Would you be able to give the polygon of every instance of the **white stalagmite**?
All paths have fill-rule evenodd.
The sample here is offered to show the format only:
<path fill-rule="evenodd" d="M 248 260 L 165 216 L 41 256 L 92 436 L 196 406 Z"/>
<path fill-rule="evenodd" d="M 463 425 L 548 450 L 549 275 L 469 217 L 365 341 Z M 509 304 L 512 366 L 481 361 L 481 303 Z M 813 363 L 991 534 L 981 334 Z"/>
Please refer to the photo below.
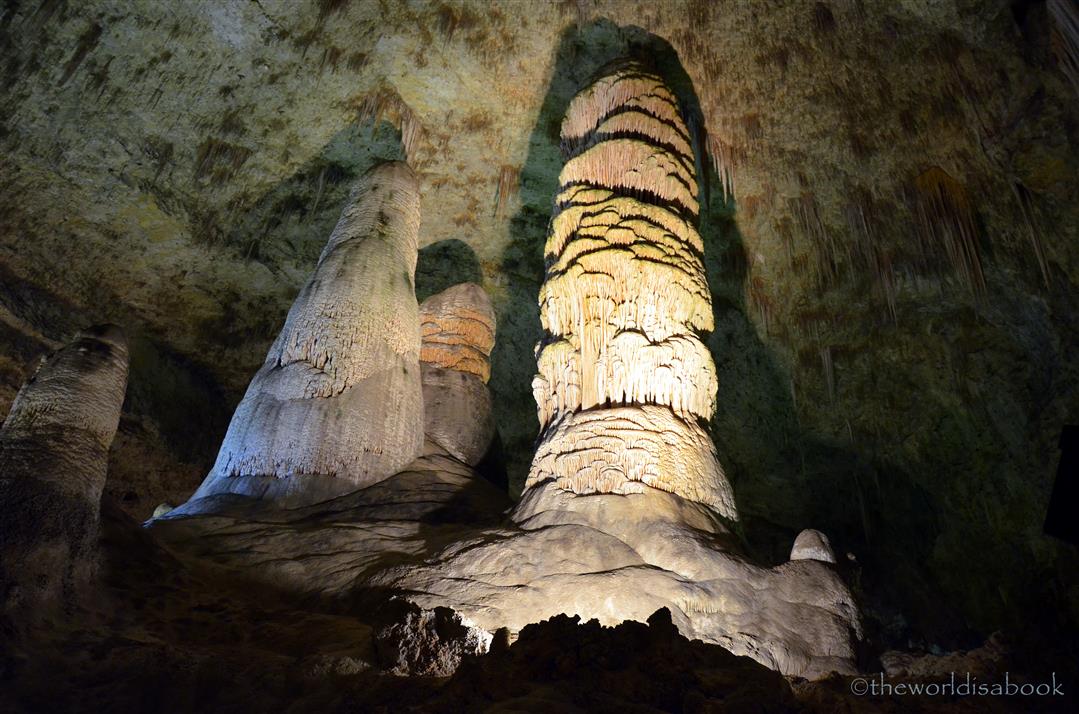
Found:
<path fill-rule="evenodd" d="M 128 376 L 128 345 L 121 328 L 104 325 L 83 330 L 67 345 L 48 358 L 18 393 L 0 432 L 0 545 L 0 614 L 14 619 L 17 624 L 38 618 L 46 608 L 66 603 L 75 598 L 94 574 L 101 497 L 106 479 L 109 449 L 118 427 Z"/>
<path fill-rule="evenodd" d="M 292 306 L 282 330 L 233 417 L 215 465 L 192 500 L 220 493 L 235 493 L 272 499 L 289 506 L 310 503 L 386 479 L 418 456 L 423 446 L 423 404 L 419 364 L 420 322 L 414 286 L 420 216 L 418 180 L 406 163 L 392 162 L 373 168 L 357 183 L 312 275 Z"/>
<path fill-rule="evenodd" d="M 425 432 L 427 437 L 465 464 L 476 466 L 486 453 L 495 435 L 491 396 L 486 384 L 490 374 L 489 358 L 495 342 L 495 314 L 487 294 L 479 285 L 463 282 L 428 298 L 420 307 L 422 342 L 420 353 L 425 411 Z"/>
<path fill-rule="evenodd" d="M 805 529 L 799 533 L 794 542 L 790 556 L 790 560 L 816 560 L 833 564 L 837 562 L 829 540 L 825 534 L 815 529 Z"/>
<path fill-rule="evenodd" d="M 649 486 L 707 505 L 731 520 L 738 518 L 731 491 L 708 437 L 700 425 L 715 413 L 717 385 L 714 363 L 699 335 L 713 327 L 711 301 L 703 265 L 703 245 L 694 225 L 698 208 L 694 157 L 676 99 L 661 79 L 635 64 L 625 64 L 599 80 L 572 100 L 562 126 L 564 150 L 571 154 L 560 176 L 562 187 L 546 248 L 547 274 L 540 295 L 541 321 L 547 335 L 537 350 L 538 373 L 532 384 L 543 435 L 526 485 L 533 488 L 549 482 L 574 493 L 639 493 Z"/>

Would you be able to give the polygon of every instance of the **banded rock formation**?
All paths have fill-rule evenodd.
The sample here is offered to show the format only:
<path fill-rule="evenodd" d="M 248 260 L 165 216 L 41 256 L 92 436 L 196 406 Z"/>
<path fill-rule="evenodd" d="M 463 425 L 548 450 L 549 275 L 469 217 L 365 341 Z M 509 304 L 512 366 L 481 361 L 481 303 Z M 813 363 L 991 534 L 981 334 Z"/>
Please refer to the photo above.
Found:
<path fill-rule="evenodd" d="M 420 307 L 422 339 L 420 357 L 425 415 L 425 432 L 427 437 L 464 463 L 475 467 L 485 455 L 495 435 L 491 396 L 486 384 L 490 376 L 490 355 L 495 339 L 495 314 L 486 292 L 476 284 L 463 282 L 426 299 Z"/>
<path fill-rule="evenodd" d="M 494 530 L 446 547 L 437 557 L 373 574 L 372 585 L 406 592 L 422 608 L 448 604 L 470 622 L 491 632 L 503 626 L 515 631 L 544 617 L 565 613 L 611 625 L 627 620 L 642 621 L 664 606 L 681 633 L 751 657 L 782 673 L 810 677 L 854 670 L 853 641 L 861 636 L 858 611 L 847 587 L 818 551 L 806 552 L 803 536 L 788 562 L 768 569 L 746 559 L 724 522 L 738 518 L 734 500 L 710 439 L 699 423 L 714 413 L 716 388 L 715 369 L 699 335 L 713 326 L 696 218 L 694 163 L 676 99 L 660 78 L 633 64 L 622 64 L 573 99 L 563 126 L 563 144 L 569 156 L 546 248 L 548 271 L 540 297 L 541 317 L 547 336 L 537 349 L 538 374 L 533 382 L 542 432 L 525 491 L 511 515 L 517 529 Z"/>
<path fill-rule="evenodd" d="M 71 601 L 94 574 L 101 496 L 105 485 L 109 450 L 119 423 L 128 375 L 128 345 L 120 328 L 106 324 L 79 332 L 73 341 L 49 357 L 19 391 L 0 432 L 0 591 L 0 612 L 19 622 L 40 617 L 45 609 Z"/>
<path fill-rule="evenodd" d="M 640 493 L 646 486 L 665 490 L 710 506 L 729 519 L 738 519 L 733 497 L 708 436 L 698 424 L 714 414 L 717 385 L 714 363 L 699 334 L 713 328 L 711 302 L 703 266 L 703 242 L 694 226 L 698 208 L 693 152 L 676 97 L 659 77 L 632 63 L 617 67 L 571 100 L 562 128 L 563 146 L 569 157 L 560 177 L 562 186 L 545 251 L 549 269 L 540 296 L 541 320 L 547 335 L 537 350 L 538 374 L 532 383 L 541 425 L 541 441 L 526 488 L 549 482 L 576 493 Z"/>
<path fill-rule="evenodd" d="M 191 501 L 219 493 L 234 493 L 276 500 L 286 505 L 313 503 L 385 479 L 410 463 L 423 448 L 423 404 L 419 364 L 420 328 L 414 285 L 420 216 L 417 178 L 407 164 L 396 162 L 376 166 L 357 183 L 312 275 L 291 308 L 283 328 L 235 413 L 213 468 Z"/>

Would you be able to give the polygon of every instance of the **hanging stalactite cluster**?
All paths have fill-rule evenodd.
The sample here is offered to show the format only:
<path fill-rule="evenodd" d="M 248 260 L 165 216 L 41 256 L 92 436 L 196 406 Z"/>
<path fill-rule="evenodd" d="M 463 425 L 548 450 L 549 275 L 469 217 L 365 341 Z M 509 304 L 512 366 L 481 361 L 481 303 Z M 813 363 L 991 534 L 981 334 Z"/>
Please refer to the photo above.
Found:
<path fill-rule="evenodd" d="M 417 115 L 392 87 L 383 86 L 365 95 L 358 107 L 358 118 L 361 124 L 371 120 L 375 128 L 384 118 L 400 130 L 402 146 L 410 164 L 416 165 L 417 156 L 416 151 L 424 133 L 423 127 Z"/>
<path fill-rule="evenodd" d="M 936 256 L 943 253 L 956 276 L 977 296 L 984 295 L 986 289 L 973 208 L 965 187 L 939 167 L 932 167 L 918 176 L 914 182 L 914 209 L 918 219 L 917 226 L 920 253 L 925 256 Z"/>
<path fill-rule="evenodd" d="M 1079 6 L 1072 0 L 1049 0 L 1047 5 L 1054 24 L 1051 40 L 1053 51 L 1057 58 L 1060 68 L 1070 81 L 1078 94 L 1079 92 Z"/>

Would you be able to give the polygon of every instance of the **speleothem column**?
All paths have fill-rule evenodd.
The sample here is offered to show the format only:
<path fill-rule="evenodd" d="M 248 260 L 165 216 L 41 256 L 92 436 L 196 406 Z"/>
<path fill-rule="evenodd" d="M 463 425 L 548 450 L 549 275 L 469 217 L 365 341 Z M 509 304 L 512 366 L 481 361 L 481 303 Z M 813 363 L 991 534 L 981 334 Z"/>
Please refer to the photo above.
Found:
<path fill-rule="evenodd" d="M 426 436 L 465 464 L 476 466 L 486 453 L 495 435 L 491 398 L 487 385 L 490 374 L 490 355 L 495 341 L 495 315 L 490 300 L 481 286 L 462 282 L 426 299 L 420 307 L 422 342 L 420 356 L 424 399 Z"/>
<path fill-rule="evenodd" d="M 548 269 L 540 295 L 541 317 L 546 336 L 537 348 L 538 373 L 533 382 L 542 435 L 526 486 L 533 487 L 553 481 L 559 488 L 578 493 L 640 493 L 651 486 L 708 506 L 730 519 L 737 519 L 732 493 L 702 423 L 714 414 L 717 385 L 714 364 L 700 336 L 713 328 L 711 301 L 703 265 L 703 243 L 695 227 L 698 211 L 694 156 L 676 98 L 660 78 L 635 63 L 618 64 L 572 100 L 562 125 L 563 151 L 567 158 L 545 253 Z"/>
<path fill-rule="evenodd" d="M 121 328 L 104 324 L 81 331 L 71 343 L 50 356 L 18 393 L 0 432 L 0 567 L 0 611 L 19 622 L 40 615 L 43 608 L 72 600 L 94 573 L 101 497 L 106 479 L 109 450 L 118 426 L 128 376 L 128 346 Z"/>
<path fill-rule="evenodd" d="M 214 467 L 193 499 L 228 492 L 272 499 L 289 506 L 315 502 L 386 479 L 412 461 L 422 450 L 424 417 L 419 364 L 420 335 L 418 306 L 414 290 L 420 216 L 418 182 L 412 170 L 402 162 L 378 165 L 358 181 L 312 275 L 291 308 L 283 328 L 234 415 Z"/>

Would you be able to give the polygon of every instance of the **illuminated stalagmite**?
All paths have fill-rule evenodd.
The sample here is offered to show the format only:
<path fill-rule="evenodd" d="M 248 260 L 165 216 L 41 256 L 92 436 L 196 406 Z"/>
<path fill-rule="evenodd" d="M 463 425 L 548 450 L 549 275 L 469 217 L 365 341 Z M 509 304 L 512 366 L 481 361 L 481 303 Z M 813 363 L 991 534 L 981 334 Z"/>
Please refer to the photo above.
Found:
<path fill-rule="evenodd" d="M 546 247 L 547 275 L 540 295 L 541 319 L 547 335 L 538 350 L 538 372 L 533 384 L 543 436 L 526 486 L 533 487 L 549 482 L 576 493 L 638 493 L 651 486 L 705 504 L 728 518 L 737 519 L 733 498 L 709 438 L 700 425 L 714 414 L 717 385 L 714 364 L 699 335 L 713 328 L 711 301 L 704 271 L 702 241 L 695 227 L 698 208 L 694 158 L 677 100 L 661 79 L 630 63 L 599 80 L 572 100 L 563 123 L 563 148 L 571 154 L 560 176 L 562 186 Z"/>
<path fill-rule="evenodd" d="M 486 385 L 490 375 L 490 355 L 495 339 L 495 315 L 487 294 L 479 285 L 464 282 L 426 299 L 420 307 L 422 339 L 420 358 L 423 388 L 426 436 L 462 462 L 471 465 L 479 463 L 490 445 L 495 433 L 490 392 Z"/>
<path fill-rule="evenodd" d="M 407 165 L 396 161 L 373 168 L 357 183 L 312 275 L 292 306 L 282 330 L 233 417 L 213 469 L 192 499 L 228 492 L 272 499 L 290 505 L 310 503 L 382 480 L 403 468 L 419 454 L 423 445 L 423 404 L 419 363 L 420 321 L 414 286 L 420 216 L 417 178 Z"/>
<path fill-rule="evenodd" d="M 127 382 L 129 349 L 123 332 L 115 326 L 97 326 L 80 332 L 72 342 L 48 358 L 18 393 L 0 432 L 0 585 L 0 611 L 21 618 L 39 616 L 42 607 L 69 601 L 94 573 L 101 496 L 105 484 L 109 449 L 117 430 Z"/>
<path fill-rule="evenodd" d="M 683 635 L 719 644 L 789 674 L 814 677 L 835 670 L 851 672 L 860 619 L 849 591 L 831 566 L 825 539 L 803 535 L 786 563 L 766 569 L 749 562 L 724 522 L 738 518 L 733 497 L 703 423 L 714 414 L 717 386 L 713 362 L 699 335 L 712 329 L 712 310 L 702 262 L 703 244 L 694 226 L 697 216 L 695 162 L 676 98 L 659 77 L 632 63 L 617 64 L 571 102 L 562 128 L 567 161 L 546 247 L 547 276 L 539 297 L 545 337 L 537 349 L 538 373 L 533 382 L 542 434 L 521 501 L 511 513 L 518 530 L 489 534 L 487 545 L 470 538 L 422 564 L 388 571 L 373 579 L 378 586 L 404 589 L 423 607 L 448 604 L 480 628 L 517 628 L 563 611 L 613 624 L 629 619 L 642 621 L 665 606 Z"/>

